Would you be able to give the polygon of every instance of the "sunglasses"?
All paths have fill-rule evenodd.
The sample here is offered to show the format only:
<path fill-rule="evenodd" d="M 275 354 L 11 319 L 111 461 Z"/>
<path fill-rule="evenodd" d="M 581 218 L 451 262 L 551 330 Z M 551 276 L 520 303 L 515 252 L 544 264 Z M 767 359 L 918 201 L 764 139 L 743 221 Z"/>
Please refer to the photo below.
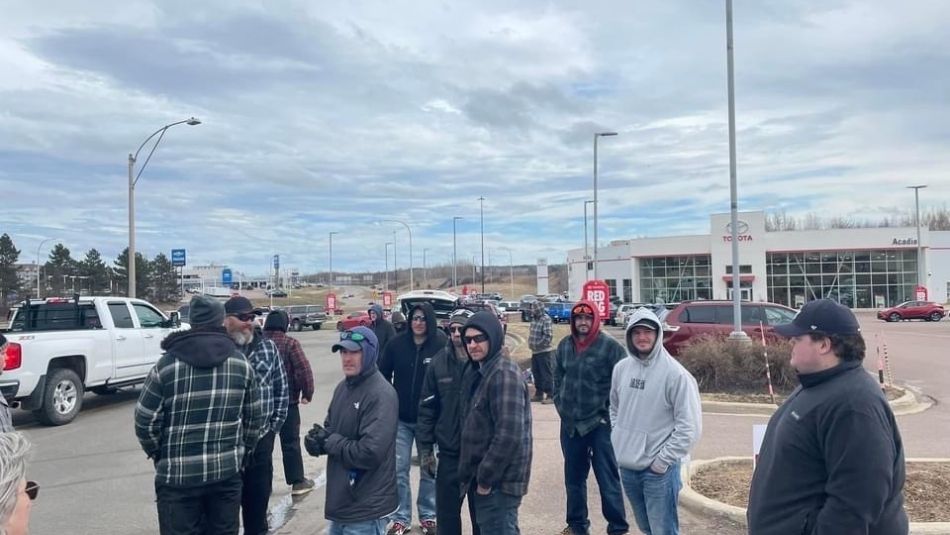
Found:
<path fill-rule="evenodd" d="M 463 340 L 466 345 L 473 343 L 471 342 L 478 343 L 482 343 L 488 341 L 488 336 L 484 334 L 479 334 L 474 336 L 463 336 Z"/>
<path fill-rule="evenodd" d="M 232 314 L 231 316 L 243 322 L 248 322 L 253 320 L 256 316 L 256 314 L 250 313 L 245 313 L 243 314 Z"/>
<path fill-rule="evenodd" d="M 35 500 L 37 497 L 39 492 L 40 486 L 37 482 L 33 481 L 27 481 L 26 485 L 25 492 L 31 501 Z"/>
<path fill-rule="evenodd" d="M 340 341 L 351 340 L 355 342 L 361 342 L 367 339 L 363 334 L 356 332 L 348 331 L 344 331 L 340 333 Z"/>
<path fill-rule="evenodd" d="M 464 327 L 459 326 L 457 327 L 449 327 L 449 329 L 450 333 L 461 332 L 463 331 Z"/>
<path fill-rule="evenodd" d="M 426 320 L 425 316 L 414 316 L 410 319 L 414 322 L 425 322 Z"/>

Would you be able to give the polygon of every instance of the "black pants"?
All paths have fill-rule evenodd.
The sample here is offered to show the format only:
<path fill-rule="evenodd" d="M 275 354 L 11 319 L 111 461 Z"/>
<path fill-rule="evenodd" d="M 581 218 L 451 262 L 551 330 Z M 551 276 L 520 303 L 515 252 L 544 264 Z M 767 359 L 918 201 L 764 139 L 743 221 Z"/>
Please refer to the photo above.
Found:
<path fill-rule="evenodd" d="M 289 405 L 287 417 L 280 431 L 279 437 L 286 484 L 291 485 L 302 482 L 305 478 L 303 463 L 300 445 L 300 418 L 299 407 L 296 402 Z"/>
<path fill-rule="evenodd" d="M 458 476 L 458 469 L 459 459 L 458 455 L 449 455 L 440 451 L 438 455 L 439 460 L 436 481 L 436 519 L 440 535 L 462 535 L 461 512 L 463 497 L 460 496 L 460 484 Z M 475 512 L 473 503 L 470 499 L 468 502 L 469 516 L 472 527 L 472 535 L 480 535 L 480 531 L 475 520 Z"/>
<path fill-rule="evenodd" d="M 536 396 L 542 393 L 553 396 L 553 351 L 532 354 L 531 363 L 532 373 L 536 390 Z"/>
<path fill-rule="evenodd" d="M 239 510 L 241 502 L 242 481 L 239 472 L 224 480 L 204 486 L 184 488 L 155 483 L 160 531 L 161 535 L 235 535 L 239 532 Z"/>
<path fill-rule="evenodd" d="M 243 474 L 243 486 L 241 498 L 242 514 L 245 535 L 259 535 L 266 534 L 268 530 L 267 516 L 269 499 L 272 491 L 273 466 L 272 459 L 275 435 L 273 431 L 270 431 L 260 439 Z"/>

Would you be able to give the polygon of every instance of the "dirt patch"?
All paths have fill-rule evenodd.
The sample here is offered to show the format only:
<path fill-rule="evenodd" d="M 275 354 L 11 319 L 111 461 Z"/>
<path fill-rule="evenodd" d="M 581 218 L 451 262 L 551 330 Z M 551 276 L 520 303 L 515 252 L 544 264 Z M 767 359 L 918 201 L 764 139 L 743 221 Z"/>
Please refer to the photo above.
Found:
<path fill-rule="evenodd" d="M 907 462 L 905 491 L 905 506 L 911 522 L 950 522 L 950 510 L 945 505 L 950 502 L 950 463 L 939 462 Z M 748 504 L 748 493 L 752 475 L 751 460 L 736 460 L 705 467 L 692 477 L 691 486 L 699 493 L 712 499 L 731 505 L 745 508 Z"/>
<path fill-rule="evenodd" d="M 738 402 L 745 403 L 772 403 L 770 396 L 766 393 L 737 393 L 715 392 L 701 392 L 702 401 Z M 888 401 L 893 401 L 901 397 L 905 394 L 905 390 L 889 385 L 885 387 L 885 395 Z M 787 393 L 776 393 L 774 404 L 781 404 L 787 396 Z"/>

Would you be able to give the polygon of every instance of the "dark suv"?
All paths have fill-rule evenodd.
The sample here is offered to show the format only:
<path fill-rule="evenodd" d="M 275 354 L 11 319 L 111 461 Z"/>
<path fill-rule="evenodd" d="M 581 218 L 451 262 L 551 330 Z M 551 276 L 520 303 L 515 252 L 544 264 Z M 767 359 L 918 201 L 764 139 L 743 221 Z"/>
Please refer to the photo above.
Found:
<path fill-rule="evenodd" d="M 327 315 L 323 306 L 319 305 L 296 305 L 286 307 L 285 310 L 288 314 L 289 328 L 294 331 L 300 331 L 305 327 L 309 327 L 317 331 L 327 319 Z"/>
<path fill-rule="evenodd" d="M 704 300 L 680 302 L 666 317 L 664 323 L 664 345 L 671 355 L 677 355 L 685 345 L 693 338 L 704 335 L 727 337 L 733 330 L 733 303 L 729 301 Z M 767 338 L 774 339 L 773 328 L 776 324 L 788 323 L 793 320 L 797 312 L 793 309 L 778 304 L 759 302 L 743 302 L 741 308 L 742 330 L 756 342 L 760 342 L 763 328 Z"/>

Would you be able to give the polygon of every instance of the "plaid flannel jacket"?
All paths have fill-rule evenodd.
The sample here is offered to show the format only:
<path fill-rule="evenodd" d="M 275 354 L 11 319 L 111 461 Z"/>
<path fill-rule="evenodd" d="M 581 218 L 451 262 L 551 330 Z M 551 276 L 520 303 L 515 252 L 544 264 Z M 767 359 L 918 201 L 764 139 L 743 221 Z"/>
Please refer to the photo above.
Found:
<path fill-rule="evenodd" d="M 555 357 L 554 384 L 554 401 L 562 422 L 562 427 L 573 437 L 575 433 L 584 436 L 602 423 L 609 423 L 609 397 L 613 366 L 627 355 L 622 345 L 606 333 L 599 332 L 596 340 L 581 354 L 576 354 L 573 338 L 567 335 L 558 345 Z"/>
<path fill-rule="evenodd" d="M 287 377 L 276 346 L 274 342 L 263 337 L 260 332 L 256 332 L 254 338 L 250 344 L 239 349 L 246 355 L 248 361 L 257 374 L 261 393 L 261 398 L 264 411 L 268 416 L 268 423 L 262 431 L 262 435 L 270 431 L 278 433 L 287 417 L 289 402 Z"/>
<path fill-rule="evenodd" d="M 545 313 L 539 318 L 533 319 L 530 325 L 528 344 L 532 353 L 541 353 L 553 350 L 552 344 L 553 334 L 551 318 Z"/>
<path fill-rule="evenodd" d="M 155 462 L 156 482 L 177 487 L 191 487 L 216 482 L 232 476 L 241 469 L 245 453 L 253 450 L 266 423 L 266 416 L 262 407 L 257 377 L 243 356 L 235 348 L 234 353 L 215 368 L 195 367 L 167 353 L 160 358 L 147 377 L 135 409 L 134 419 L 136 435 L 144 451 Z"/>
<path fill-rule="evenodd" d="M 281 358 L 288 384 L 288 396 L 291 404 L 299 403 L 301 396 L 308 401 L 312 400 L 314 392 L 314 383 L 312 370 L 299 342 L 282 331 L 264 331 L 264 336 L 274 342 Z"/>

